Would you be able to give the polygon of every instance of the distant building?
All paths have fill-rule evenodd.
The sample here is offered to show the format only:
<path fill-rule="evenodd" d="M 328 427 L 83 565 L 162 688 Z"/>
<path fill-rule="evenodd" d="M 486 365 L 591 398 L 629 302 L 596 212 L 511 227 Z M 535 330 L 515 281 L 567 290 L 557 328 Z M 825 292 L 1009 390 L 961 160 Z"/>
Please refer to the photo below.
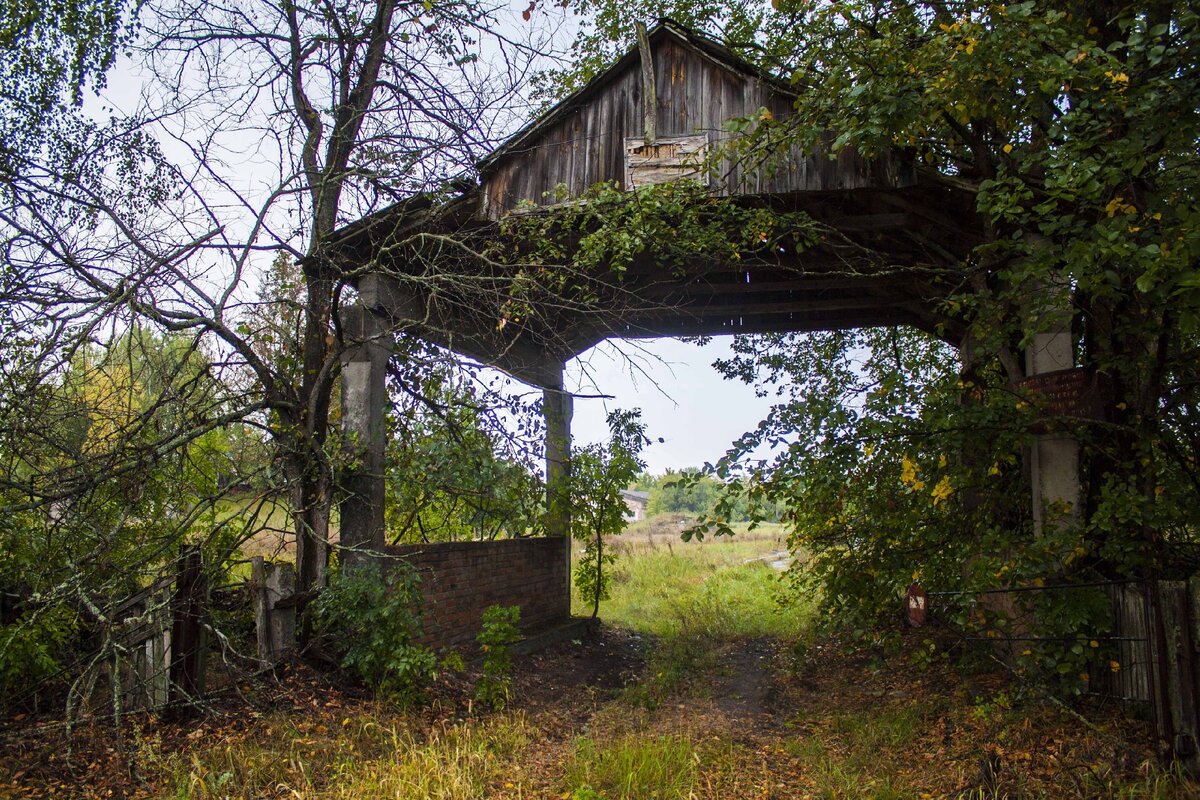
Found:
<path fill-rule="evenodd" d="M 624 489 L 619 491 L 626 505 L 625 519 L 630 522 L 634 522 L 646 519 L 649 496 L 648 492 L 629 489 Z"/>

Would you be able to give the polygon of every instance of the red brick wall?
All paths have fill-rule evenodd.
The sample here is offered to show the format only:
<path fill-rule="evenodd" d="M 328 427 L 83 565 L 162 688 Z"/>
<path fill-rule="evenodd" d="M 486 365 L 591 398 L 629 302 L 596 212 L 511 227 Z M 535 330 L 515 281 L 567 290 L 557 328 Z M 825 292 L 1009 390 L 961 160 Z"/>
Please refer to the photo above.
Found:
<path fill-rule="evenodd" d="M 424 643 L 435 648 L 473 645 L 483 611 L 491 605 L 521 606 L 521 628 L 528 628 L 569 617 L 570 601 L 567 577 L 566 539 L 554 537 L 391 546 L 387 550 L 389 555 L 401 557 L 418 570 L 424 602 Z"/>

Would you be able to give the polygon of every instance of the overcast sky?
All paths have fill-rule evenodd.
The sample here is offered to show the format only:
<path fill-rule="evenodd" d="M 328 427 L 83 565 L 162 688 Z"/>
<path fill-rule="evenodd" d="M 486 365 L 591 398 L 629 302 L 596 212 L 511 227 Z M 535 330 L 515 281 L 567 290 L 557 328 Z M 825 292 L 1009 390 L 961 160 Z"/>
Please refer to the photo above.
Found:
<path fill-rule="evenodd" d="M 755 427 L 769 409 L 769 400 L 756 397 L 752 387 L 738 381 L 726 381 L 710 366 L 715 359 L 729 356 L 729 337 L 717 337 L 704 347 L 673 339 L 608 342 L 590 350 L 568 365 L 568 387 L 580 394 L 611 394 L 614 399 L 575 399 L 572 429 L 576 445 L 607 439 L 606 413 L 614 408 L 641 408 L 648 435 L 655 441 L 642 453 L 650 471 L 656 473 L 716 461 L 739 435 Z"/>

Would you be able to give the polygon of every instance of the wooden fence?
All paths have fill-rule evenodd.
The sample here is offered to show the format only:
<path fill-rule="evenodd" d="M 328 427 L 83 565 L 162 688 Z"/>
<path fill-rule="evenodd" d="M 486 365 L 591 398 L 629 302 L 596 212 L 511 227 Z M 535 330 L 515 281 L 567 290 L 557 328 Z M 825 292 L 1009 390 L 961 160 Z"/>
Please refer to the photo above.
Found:
<path fill-rule="evenodd" d="M 1176 758 L 1194 775 L 1200 775 L 1200 607 L 1200 576 L 1186 581 L 1162 581 L 1113 585 L 1105 588 L 1113 602 L 1114 622 L 1113 637 L 1117 645 L 1117 665 L 1098 664 L 1091 673 L 1090 689 L 1103 695 L 1150 706 L 1164 754 Z"/>
<path fill-rule="evenodd" d="M 114 609 L 108 634 L 112 638 L 114 651 L 109 682 L 113 692 L 120 694 L 120 709 L 131 711 L 172 709 L 181 711 L 190 707 L 203 695 L 207 640 L 205 625 L 207 610 L 208 585 L 199 547 L 184 547 L 176 566 L 175 574 L 161 579 Z"/>
<path fill-rule="evenodd" d="M 111 634 L 115 642 L 116 657 L 112 666 L 111 684 L 114 691 L 120 691 L 120 708 L 131 711 L 153 710 L 165 707 L 169 701 L 171 649 L 171 630 L 170 605 L 173 580 L 169 578 L 157 582 L 123 603 L 114 610 Z"/>

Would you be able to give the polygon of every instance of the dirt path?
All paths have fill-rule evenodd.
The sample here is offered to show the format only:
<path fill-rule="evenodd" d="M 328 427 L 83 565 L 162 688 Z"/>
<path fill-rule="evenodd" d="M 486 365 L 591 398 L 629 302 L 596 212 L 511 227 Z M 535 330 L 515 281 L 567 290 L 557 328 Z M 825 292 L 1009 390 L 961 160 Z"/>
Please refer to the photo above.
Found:
<path fill-rule="evenodd" d="M 781 686 L 777 663 L 780 655 L 780 643 L 770 637 L 757 637 L 728 643 L 719 655 L 714 677 L 713 698 L 716 707 L 732 721 L 738 723 L 738 730 L 751 733 L 764 734 L 777 730 L 786 722 L 787 708 L 780 702 Z"/>

